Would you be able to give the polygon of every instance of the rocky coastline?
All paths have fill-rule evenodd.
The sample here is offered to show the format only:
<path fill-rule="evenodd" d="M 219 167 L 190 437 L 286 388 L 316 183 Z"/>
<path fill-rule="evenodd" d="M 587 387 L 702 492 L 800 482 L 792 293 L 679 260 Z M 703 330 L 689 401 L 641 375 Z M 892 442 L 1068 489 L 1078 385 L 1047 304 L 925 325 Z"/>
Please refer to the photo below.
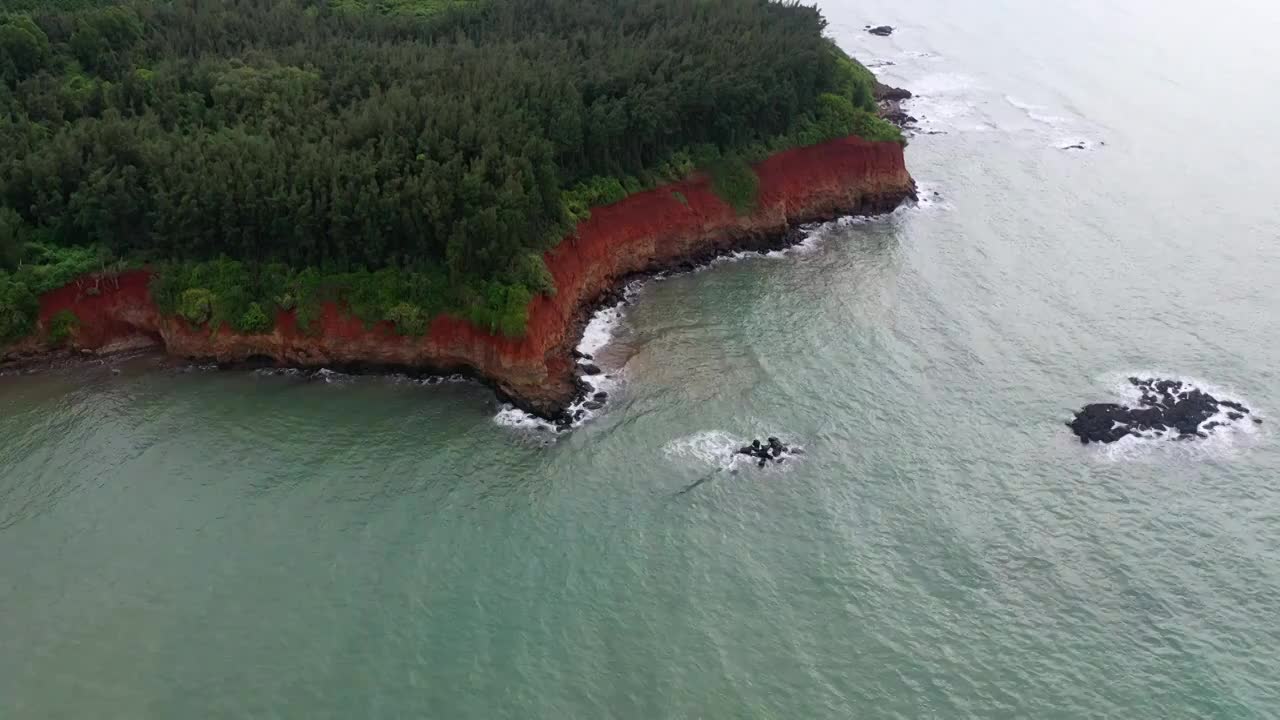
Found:
<path fill-rule="evenodd" d="M 176 357 L 231 368 L 268 366 L 361 373 L 401 372 L 419 376 L 461 374 L 490 386 L 502 400 L 563 427 L 572 423 L 571 406 L 604 401 L 583 374 L 590 371 L 572 355 L 587 323 L 599 308 L 617 304 L 622 288 L 637 278 L 692 269 L 729 253 L 778 250 L 804 239 L 795 226 L 847 216 L 888 213 L 916 194 L 900 142 L 874 143 L 852 137 L 777 153 L 755 166 L 761 184 L 755 209 L 740 215 L 713 193 L 708 178 L 701 176 L 633 195 L 613 205 L 593 209 L 592 216 L 545 256 L 557 289 L 553 296 L 540 296 L 531 301 L 526 334 L 521 338 L 500 337 L 452 316 L 437 317 L 422 338 L 400 337 L 388 322 L 369 327 L 331 302 L 322 309 L 317 328 L 301 331 L 292 312 L 279 312 L 273 331 L 255 336 L 189 326 L 179 318 L 163 317 L 150 299 L 146 269 L 119 274 L 92 296 L 82 291 L 83 283 L 73 283 L 41 297 L 40 326 L 45 329 L 53 315 L 69 309 L 80 321 L 64 346 L 54 347 L 43 331 L 0 354 L 0 373 L 151 347 Z"/>

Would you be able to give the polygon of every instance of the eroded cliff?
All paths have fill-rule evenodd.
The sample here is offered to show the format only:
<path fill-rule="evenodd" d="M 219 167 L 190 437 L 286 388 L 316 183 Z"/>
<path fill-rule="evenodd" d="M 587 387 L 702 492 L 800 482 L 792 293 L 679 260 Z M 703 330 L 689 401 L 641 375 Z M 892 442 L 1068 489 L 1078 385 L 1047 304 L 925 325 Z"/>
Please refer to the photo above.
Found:
<path fill-rule="evenodd" d="M 179 318 L 162 317 L 149 298 L 147 270 L 140 270 L 105 279 L 86 278 L 41 297 L 40 325 L 43 330 L 60 311 L 71 310 L 79 320 L 68 342 L 74 350 L 100 353 L 156 345 L 177 356 L 233 363 L 255 359 L 302 367 L 391 368 L 467 373 L 482 379 L 519 406 L 545 417 L 555 417 L 577 394 L 571 350 L 593 305 L 626 277 L 704 259 L 729 250 L 765 247 L 792 226 L 852 214 L 889 212 L 914 193 L 900 143 L 872 143 L 853 137 L 779 153 L 756 165 L 760 190 L 754 210 L 741 216 L 712 192 L 707 177 L 698 177 L 631 196 L 615 204 L 594 209 L 589 220 L 545 256 L 558 292 L 532 300 L 525 336 L 517 339 L 497 336 L 456 318 L 437 317 L 423 338 L 399 336 L 388 322 L 369 327 L 334 304 L 326 305 L 313 333 L 301 332 L 292 312 L 280 312 L 273 332 L 253 336 L 191 327 Z M 7 350 L 9 360 L 36 357 L 52 349 L 43 332 Z"/>

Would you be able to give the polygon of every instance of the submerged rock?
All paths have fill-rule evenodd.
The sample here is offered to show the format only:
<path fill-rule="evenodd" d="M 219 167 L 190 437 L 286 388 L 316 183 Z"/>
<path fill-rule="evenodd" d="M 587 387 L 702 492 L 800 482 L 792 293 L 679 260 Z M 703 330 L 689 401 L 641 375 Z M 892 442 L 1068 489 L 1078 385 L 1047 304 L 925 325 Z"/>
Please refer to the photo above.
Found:
<path fill-rule="evenodd" d="M 871 34 L 883 37 L 888 37 L 894 32 L 894 28 L 890 26 L 885 25 L 870 28 L 866 31 Z"/>
<path fill-rule="evenodd" d="M 1217 429 L 1227 427 L 1243 418 L 1250 411 L 1239 402 L 1219 399 L 1190 384 L 1175 380 L 1132 377 L 1128 381 L 1142 393 L 1136 406 L 1108 403 L 1091 404 L 1078 411 L 1067 425 L 1083 444 L 1092 442 L 1113 443 L 1129 435 L 1143 437 L 1169 436 L 1181 440 L 1205 438 Z"/>

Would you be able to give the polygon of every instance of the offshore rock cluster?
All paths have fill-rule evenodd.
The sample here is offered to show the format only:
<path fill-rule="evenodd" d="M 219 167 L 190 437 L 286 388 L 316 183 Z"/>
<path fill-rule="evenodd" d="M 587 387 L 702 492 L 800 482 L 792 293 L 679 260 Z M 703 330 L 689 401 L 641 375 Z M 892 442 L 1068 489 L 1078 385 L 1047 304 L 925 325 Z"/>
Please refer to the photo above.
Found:
<path fill-rule="evenodd" d="M 1218 428 L 1245 421 L 1252 411 L 1241 403 L 1216 397 L 1190 384 L 1175 380 L 1132 377 L 1128 381 L 1142 393 L 1136 406 L 1107 403 L 1087 404 L 1067 425 L 1082 443 L 1112 443 L 1130 435 L 1149 438 L 1162 437 L 1181 440 L 1206 438 Z M 1262 420 L 1254 415 L 1251 421 L 1260 425 Z"/>
<path fill-rule="evenodd" d="M 763 443 L 757 439 L 749 445 L 744 446 L 738 450 L 737 454 L 746 455 L 755 459 L 759 467 L 764 467 L 771 462 L 778 464 L 785 462 L 788 455 L 797 454 L 801 451 L 797 448 L 792 448 L 783 443 L 777 437 L 770 437 Z"/>

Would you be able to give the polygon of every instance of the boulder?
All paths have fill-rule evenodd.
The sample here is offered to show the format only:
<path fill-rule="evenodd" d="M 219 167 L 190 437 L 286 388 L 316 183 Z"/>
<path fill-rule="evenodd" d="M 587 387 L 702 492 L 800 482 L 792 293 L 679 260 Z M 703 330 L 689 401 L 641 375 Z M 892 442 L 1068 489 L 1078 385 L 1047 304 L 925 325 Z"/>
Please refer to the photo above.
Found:
<path fill-rule="evenodd" d="M 769 437 L 763 443 L 758 439 L 753 440 L 751 444 L 741 447 L 736 454 L 746 455 L 756 460 L 759 467 L 765 467 L 769 462 L 779 463 L 783 462 L 786 456 L 792 453 L 792 449 L 775 437 Z"/>
<path fill-rule="evenodd" d="M 888 37 L 894 32 L 894 28 L 890 26 L 884 25 L 870 28 L 866 31 L 871 34 L 883 37 Z"/>
<path fill-rule="evenodd" d="M 905 89 L 895 87 L 876 81 L 873 92 L 874 98 L 878 101 L 899 101 L 911 99 L 913 96 L 911 92 Z"/>

